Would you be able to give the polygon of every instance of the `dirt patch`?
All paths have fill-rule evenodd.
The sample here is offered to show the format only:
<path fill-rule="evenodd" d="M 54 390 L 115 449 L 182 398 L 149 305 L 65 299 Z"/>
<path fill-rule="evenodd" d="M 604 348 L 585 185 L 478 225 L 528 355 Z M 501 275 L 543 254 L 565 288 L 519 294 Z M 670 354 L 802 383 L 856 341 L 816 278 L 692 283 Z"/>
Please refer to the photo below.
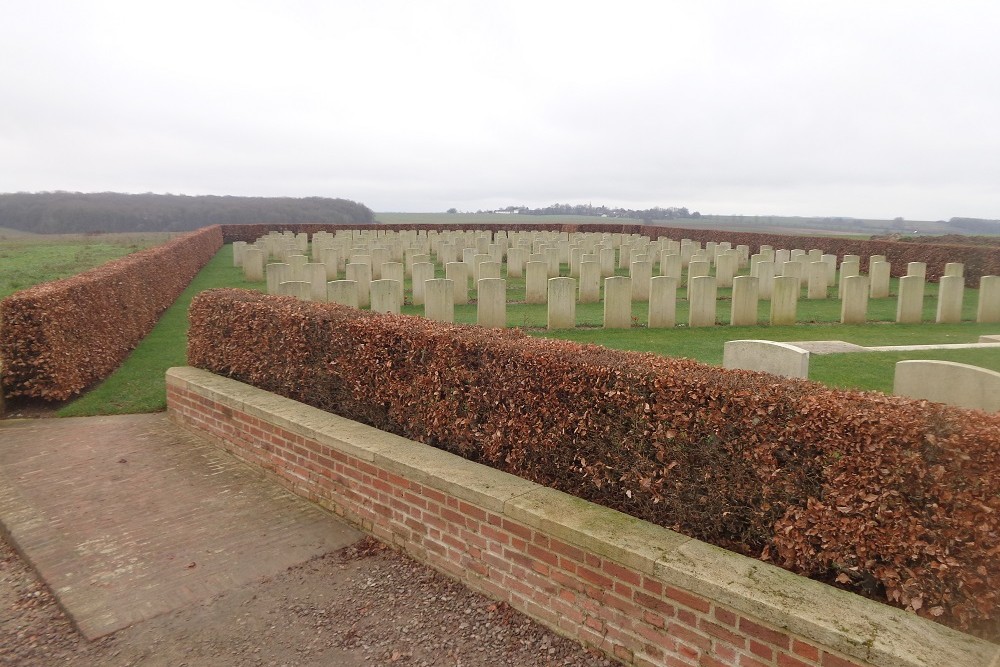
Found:
<path fill-rule="evenodd" d="M 64 664 L 83 666 L 194 666 L 336 665 L 347 667 L 366 665 L 493 667 L 502 665 L 595 667 L 613 664 L 554 634 L 506 606 L 487 599 L 368 538 L 351 547 L 316 558 L 282 573 L 170 614 L 160 616 L 92 643 L 81 637 L 58 608 L 52 595 L 7 543 L 0 538 L 0 665 L 18 666 Z"/>
<path fill-rule="evenodd" d="M 7 419 L 29 419 L 56 418 L 59 410 L 72 401 L 50 402 L 35 399 L 6 399 L 3 410 L 0 414 L 0 420 Z"/>

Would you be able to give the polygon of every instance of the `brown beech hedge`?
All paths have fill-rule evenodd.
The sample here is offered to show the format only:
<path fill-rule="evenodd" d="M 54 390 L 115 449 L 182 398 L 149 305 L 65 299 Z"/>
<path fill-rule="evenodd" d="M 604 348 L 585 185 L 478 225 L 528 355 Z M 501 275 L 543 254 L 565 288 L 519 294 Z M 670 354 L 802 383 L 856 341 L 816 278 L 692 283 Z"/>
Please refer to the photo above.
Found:
<path fill-rule="evenodd" d="M 198 272 L 222 246 L 222 229 L 215 225 L 175 238 L 163 245 L 134 253 L 68 279 L 41 284 L 14 294 L 0 302 L 0 359 L 3 365 L 0 386 L 8 397 L 25 397 L 56 401 L 68 399 L 113 372 L 156 323 L 163 311 L 171 305 Z"/>
<path fill-rule="evenodd" d="M 379 315 L 331 304 L 319 304 L 237 290 L 211 290 L 198 295 L 190 311 L 188 363 L 440 448 L 719 545 L 966 629 L 991 628 L 1000 615 L 1000 417 L 878 394 L 832 390 L 807 381 L 783 380 L 767 374 L 726 370 L 690 361 L 529 337 L 517 331 L 442 324 L 415 317 Z"/>

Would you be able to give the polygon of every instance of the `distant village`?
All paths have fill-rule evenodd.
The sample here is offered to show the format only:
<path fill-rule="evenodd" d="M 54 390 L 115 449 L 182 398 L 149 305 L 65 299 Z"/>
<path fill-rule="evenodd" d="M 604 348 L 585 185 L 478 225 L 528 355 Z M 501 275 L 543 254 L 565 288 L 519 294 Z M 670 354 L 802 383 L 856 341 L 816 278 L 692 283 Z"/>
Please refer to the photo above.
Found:
<path fill-rule="evenodd" d="M 702 215 L 696 211 L 692 213 L 686 207 L 656 207 L 644 209 L 611 208 L 604 206 L 593 206 L 589 204 L 570 205 L 557 203 L 543 208 L 531 208 L 524 206 L 510 206 L 493 210 L 477 210 L 477 214 L 536 215 L 580 215 L 609 218 L 625 218 L 649 220 L 661 220 L 681 218 L 698 218 Z M 453 209 L 448 212 L 457 212 Z"/>

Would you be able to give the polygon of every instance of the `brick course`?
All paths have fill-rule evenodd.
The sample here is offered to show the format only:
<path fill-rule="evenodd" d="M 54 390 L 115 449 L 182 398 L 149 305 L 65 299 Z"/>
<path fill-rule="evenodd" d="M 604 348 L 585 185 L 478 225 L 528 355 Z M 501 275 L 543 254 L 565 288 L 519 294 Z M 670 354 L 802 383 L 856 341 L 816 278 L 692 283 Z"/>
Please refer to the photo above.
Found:
<path fill-rule="evenodd" d="M 601 553 L 593 553 L 566 541 L 562 530 L 543 530 L 505 516 L 505 503 L 497 508 L 454 495 L 447 483 L 436 484 L 418 474 L 412 479 L 363 459 L 350 443 L 341 448 L 329 445 L 328 438 L 298 434 L 284 411 L 272 421 L 261 417 L 245 395 L 256 391 L 232 380 L 216 379 L 235 388 L 232 400 L 190 379 L 206 372 L 173 368 L 167 377 L 168 408 L 172 418 L 180 424 L 210 436 L 227 451 L 270 472 L 288 489 L 321 505 L 395 547 L 476 589 L 517 609 L 565 635 L 596 648 L 629 665 L 682 665 L 860 667 L 885 663 L 881 658 L 871 661 L 824 646 L 814 638 L 801 636 L 738 609 L 657 577 Z M 901 659 L 892 665 L 929 665 L 916 655 L 912 662 Z M 327 433 L 312 420 L 301 430 Z M 857 641 L 856 653 L 870 654 L 870 648 Z M 934 632 L 954 632 L 928 623 Z M 274 396 L 274 401 L 294 404 L 290 400 Z"/>

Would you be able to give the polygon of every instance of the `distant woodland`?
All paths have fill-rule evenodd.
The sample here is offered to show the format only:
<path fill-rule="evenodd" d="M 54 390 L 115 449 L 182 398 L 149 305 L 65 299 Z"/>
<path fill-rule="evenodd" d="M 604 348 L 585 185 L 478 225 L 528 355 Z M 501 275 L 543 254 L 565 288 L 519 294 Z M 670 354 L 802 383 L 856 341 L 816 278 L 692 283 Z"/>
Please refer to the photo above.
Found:
<path fill-rule="evenodd" d="M 82 233 L 154 231 L 170 232 L 191 230 L 214 224 L 248 224 L 273 222 L 300 223 L 366 224 L 374 222 L 374 213 L 364 205 L 343 199 L 317 197 L 297 198 L 214 196 L 193 196 L 164 194 L 77 193 L 58 192 L 0 194 L 0 227 L 35 233 Z"/>

